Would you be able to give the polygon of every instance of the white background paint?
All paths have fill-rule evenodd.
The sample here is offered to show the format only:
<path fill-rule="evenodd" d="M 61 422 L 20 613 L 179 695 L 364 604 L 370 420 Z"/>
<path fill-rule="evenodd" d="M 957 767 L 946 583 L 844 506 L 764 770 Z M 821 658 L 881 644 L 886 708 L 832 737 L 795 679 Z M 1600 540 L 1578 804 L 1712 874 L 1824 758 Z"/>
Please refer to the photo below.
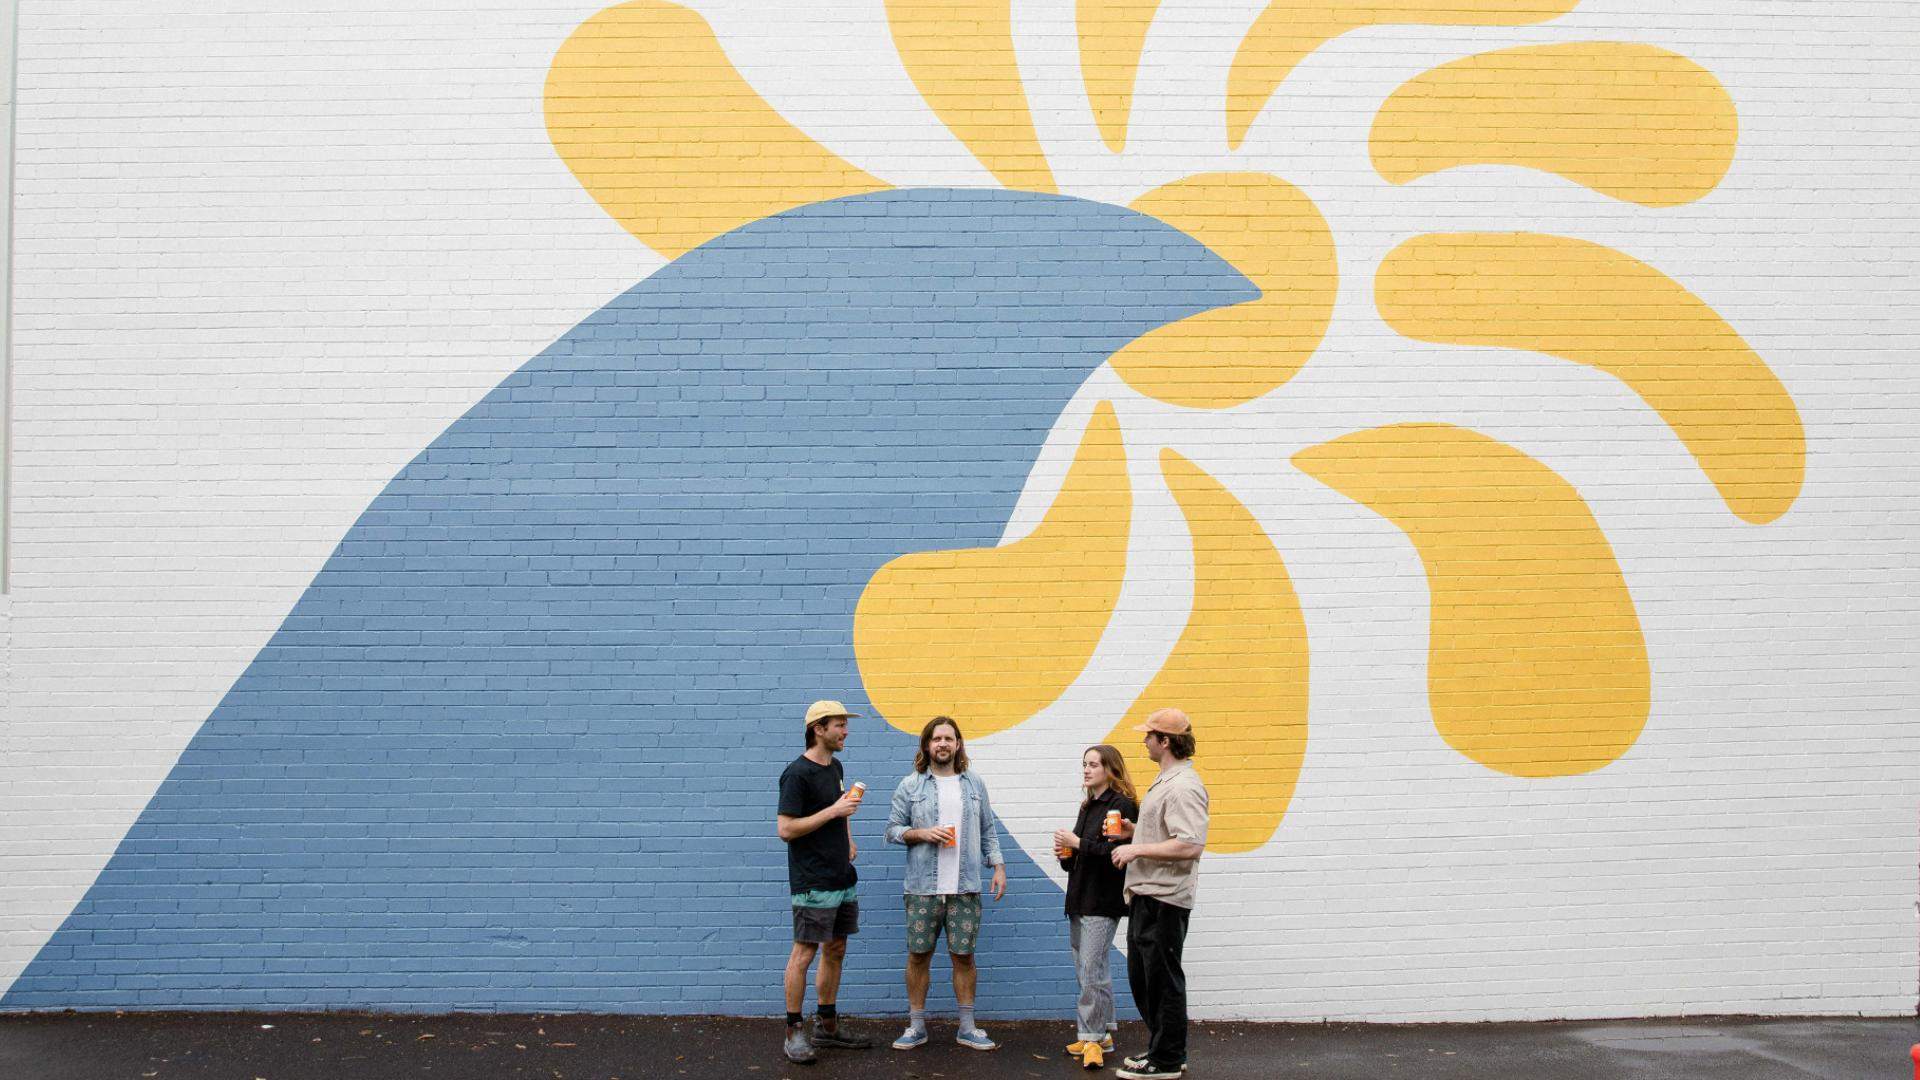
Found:
<path fill-rule="evenodd" d="M 1230 485 L 1269 528 L 1304 602 L 1314 657 L 1309 755 L 1289 815 L 1267 850 L 1209 859 L 1188 954 L 1197 1015 L 1394 1020 L 1606 1016 L 1717 1012 L 1906 1014 L 1916 1005 L 1916 813 L 1920 811 L 1920 530 L 1916 273 L 1920 15 L 1904 2 L 1603 0 L 1539 28 L 1387 28 L 1343 37 L 1296 70 L 1238 154 L 1227 155 L 1219 103 L 1228 58 L 1260 2 L 1169 3 L 1149 38 L 1129 154 L 1106 154 L 1079 86 L 1069 4 L 1020 0 L 1016 36 L 1043 137 L 1064 192 L 1122 202 L 1176 176 L 1225 168 L 1270 169 L 1316 199 L 1338 241 L 1343 286 L 1330 338 L 1298 379 L 1254 405 L 1210 416 L 1150 403 L 1103 372 L 1065 415 L 1008 533 L 1038 520 L 1095 401 L 1116 399 L 1130 442 L 1138 511 L 1123 609 L 1087 676 L 1031 725 L 972 747 L 1015 836 L 1044 866 L 1048 832 L 1071 814 L 1079 748 L 1103 735 L 1171 646 L 1190 585 L 1185 528 L 1153 465 L 1170 444 Z M 20 24 L 14 541 L 0 754 L 0 987 L 16 975 L 88 886 L 182 748 L 367 502 L 418 449 L 510 370 L 659 263 L 580 191 L 545 139 L 539 99 L 548 59 L 597 3 L 121 3 L 54 0 L 27 5 Z M 1462 423 L 1521 447 L 1577 485 L 1608 532 L 1639 608 L 1653 664 L 1654 715 L 1628 756 L 1591 776 L 1520 782 L 1464 761 L 1435 736 L 1424 702 L 1425 583 L 1411 547 L 1391 526 L 1290 469 L 1293 451 L 1357 429 L 1407 419 Z M 1714 305 L 1770 363 L 1799 404 L 1810 441 L 1806 487 L 1791 514 L 1762 528 L 1732 518 L 1668 429 L 1619 384 L 1591 370 L 1523 354 L 1414 345 L 1388 332 L 1372 310 L 1372 269 L 1406 236 L 1455 229 L 1527 229 L 1601 241 L 1657 266 Z M 1741 111 L 1741 149 L 1722 188 L 1690 207 L 1651 212 L 1516 169 L 1463 169 L 1395 189 L 1370 171 L 1364 145 L 1373 107 L 1419 70 L 1490 47 L 1611 37 L 1679 50 L 1720 77 Z M 900 184 L 991 184 L 912 92 L 875 2 L 808 5 L 701 2 L 742 71 L 789 117 L 859 166 Z"/>

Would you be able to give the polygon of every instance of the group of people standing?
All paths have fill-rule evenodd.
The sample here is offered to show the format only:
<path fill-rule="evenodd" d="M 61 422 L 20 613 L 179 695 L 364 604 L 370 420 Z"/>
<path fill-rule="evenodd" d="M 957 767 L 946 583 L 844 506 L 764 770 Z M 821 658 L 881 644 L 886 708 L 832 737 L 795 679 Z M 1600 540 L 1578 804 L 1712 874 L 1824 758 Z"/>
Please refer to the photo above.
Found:
<path fill-rule="evenodd" d="M 1160 774 L 1139 797 L 1117 748 L 1103 744 L 1087 748 L 1080 763 L 1084 796 L 1075 825 L 1053 833 L 1055 851 L 1068 875 L 1064 910 L 1079 984 L 1076 1038 L 1066 1049 L 1087 1068 L 1099 1068 L 1114 1050 L 1115 1014 L 1108 959 L 1121 919 L 1126 918 L 1128 982 L 1149 1034 L 1144 1052 L 1124 1059 L 1116 1075 L 1127 1080 L 1178 1078 L 1186 1069 L 1186 994 L 1182 953 L 1208 827 L 1208 793 L 1192 764 L 1196 743 L 1190 719 L 1177 709 L 1160 709 L 1135 728 Z M 945 935 L 959 1010 L 958 1045 L 987 1052 L 999 1047 L 975 1022 L 975 950 L 982 924 L 984 893 L 998 901 L 1007 891 L 1007 872 L 986 786 L 970 767 L 958 722 L 942 715 L 924 725 L 912 770 L 892 794 L 885 839 L 906 847 L 905 904 L 909 1022 L 892 1047 L 910 1051 L 927 1043 L 926 1000 L 935 945 Z M 786 1056 L 797 1064 L 815 1062 L 818 1048 L 867 1049 L 873 1041 L 842 1026 L 835 1003 L 849 935 L 858 932 L 857 849 L 847 822 L 864 804 L 864 783 L 848 788 L 836 754 L 845 747 L 851 713 L 837 701 L 815 702 L 806 713 L 806 750 L 780 776 L 777 822 L 779 837 L 787 843 L 794 943 L 785 972 Z M 810 1036 L 802 1012 L 808 972 L 817 956 L 816 1015 Z"/>

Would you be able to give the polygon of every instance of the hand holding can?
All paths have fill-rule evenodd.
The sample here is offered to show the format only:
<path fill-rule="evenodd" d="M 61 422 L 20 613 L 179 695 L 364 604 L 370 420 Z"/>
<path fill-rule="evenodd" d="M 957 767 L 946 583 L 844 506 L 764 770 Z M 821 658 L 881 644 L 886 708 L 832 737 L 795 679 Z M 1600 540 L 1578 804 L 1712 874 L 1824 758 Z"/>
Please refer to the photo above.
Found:
<path fill-rule="evenodd" d="M 1117 837 L 1121 835 L 1121 813 L 1117 810 L 1110 810 L 1106 812 L 1103 828 L 1103 835 L 1107 837 Z"/>
<path fill-rule="evenodd" d="M 953 847 L 957 846 L 958 831 L 958 822 L 953 823 L 943 822 L 939 828 L 946 830 L 946 835 L 943 846 L 949 847 Z"/>

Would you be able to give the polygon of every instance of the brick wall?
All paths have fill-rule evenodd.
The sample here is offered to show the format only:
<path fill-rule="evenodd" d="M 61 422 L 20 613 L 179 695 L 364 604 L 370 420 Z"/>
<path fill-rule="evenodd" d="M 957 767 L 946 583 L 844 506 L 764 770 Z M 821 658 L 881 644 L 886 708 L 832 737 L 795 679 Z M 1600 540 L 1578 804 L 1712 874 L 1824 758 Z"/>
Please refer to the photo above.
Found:
<path fill-rule="evenodd" d="M 1256 850 L 1209 854 L 1188 957 L 1196 1010 L 1211 1016 L 1414 1020 L 1740 1013 L 1904 1014 L 1916 1006 L 1916 552 L 1912 168 L 1920 158 L 1907 64 L 1920 24 L 1904 5 L 1618 0 L 1529 27 L 1385 27 L 1342 36 L 1302 64 L 1231 156 L 1217 114 L 1226 67 L 1261 3 L 1170 3 L 1148 35 L 1127 153 L 1103 146 L 1081 91 L 1070 5 L 1021 5 L 1014 35 L 1041 144 L 1066 200 L 1003 191 L 914 90 L 878 7 L 700 3 L 740 71 L 793 123 L 855 165 L 908 191 L 779 218 L 670 264 L 607 217 L 553 152 L 540 107 L 549 61 L 596 4 L 27 5 L 21 17 L 16 201 L 13 551 L 0 792 L 0 1007 L 345 1007 L 777 1012 L 783 882 L 770 790 L 812 697 L 863 698 L 848 635 L 860 587 L 891 556 L 1027 538 L 1052 506 L 1100 403 L 1111 402 L 1126 442 L 1132 507 L 1124 584 L 1085 671 L 1032 719 L 969 744 L 1009 839 L 1015 894 L 988 915 L 982 1006 L 991 1013 L 1066 1015 L 1070 978 L 1047 834 L 1072 813 L 1078 750 L 1105 737 L 1175 652 L 1197 576 L 1187 522 L 1157 462 L 1171 447 L 1234 493 L 1284 557 L 1312 648 L 1305 756 L 1277 832 Z M 1413 420 L 1470 427 L 1523 451 L 1577 489 L 1622 568 L 1651 668 L 1646 725 L 1619 760 L 1583 774 L 1524 779 L 1470 761 L 1439 736 L 1427 694 L 1430 576 L 1400 528 L 1294 468 L 1294 454 L 1355 431 Z M 1762 526 L 1735 518 L 1671 428 L 1607 373 L 1518 350 L 1419 344 L 1391 331 L 1373 302 L 1375 268 L 1417 233 L 1507 230 L 1562 234 L 1616 247 L 1680 282 L 1738 331 L 1789 392 L 1805 429 L 1806 475 L 1789 512 Z M 1712 72 L 1739 110 L 1739 151 L 1712 195 L 1650 210 L 1537 171 L 1476 166 L 1393 186 L 1369 163 L 1367 131 L 1383 98 L 1426 69 L 1485 49 L 1614 38 L 1669 48 Z M 1101 361 L 1144 330 L 1247 295 L 1247 282 L 1198 243 L 1119 206 L 1176 177 L 1225 169 L 1273 173 L 1313 199 L 1337 245 L 1340 284 L 1325 341 L 1291 383 L 1237 409 L 1185 409 L 1138 392 Z M 849 965 L 848 1007 L 897 1011 L 899 857 L 859 818 L 868 924 Z M 873 718 L 857 723 L 848 769 L 883 793 L 910 764 L 912 737 Z"/>

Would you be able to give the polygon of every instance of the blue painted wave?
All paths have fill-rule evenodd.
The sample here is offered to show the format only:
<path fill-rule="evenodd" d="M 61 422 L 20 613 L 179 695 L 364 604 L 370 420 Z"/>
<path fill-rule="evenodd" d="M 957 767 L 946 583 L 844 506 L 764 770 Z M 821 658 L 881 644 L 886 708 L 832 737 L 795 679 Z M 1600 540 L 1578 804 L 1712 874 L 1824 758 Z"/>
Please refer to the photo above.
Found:
<path fill-rule="evenodd" d="M 801 711 L 815 697 L 841 697 L 865 713 L 850 640 L 852 607 L 874 570 L 905 551 L 995 544 L 1047 431 L 1085 377 L 1119 346 L 1155 326 L 1254 295 L 1245 279 L 1183 234 L 1123 209 L 1066 198 L 994 192 L 909 191 L 821 203 L 747 226 L 679 259 L 595 313 L 492 391 L 410 463 L 367 508 L 281 626 L 206 721 L 83 900 L 4 997 L 3 1008 L 341 1008 L 773 1013 L 790 936 L 783 851 L 772 830 L 775 777 L 801 748 Z M 883 796 L 856 820 L 866 924 L 852 950 L 841 1001 L 849 1011 L 901 1010 L 900 851 L 882 843 L 885 794 L 910 765 L 914 740 L 873 719 L 856 722 L 846 767 Z M 1071 1008 L 1072 974 L 1058 890 L 1009 843 L 1014 891 L 989 914 L 981 951 L 983 1011 L 1032 1015 Z"/>

